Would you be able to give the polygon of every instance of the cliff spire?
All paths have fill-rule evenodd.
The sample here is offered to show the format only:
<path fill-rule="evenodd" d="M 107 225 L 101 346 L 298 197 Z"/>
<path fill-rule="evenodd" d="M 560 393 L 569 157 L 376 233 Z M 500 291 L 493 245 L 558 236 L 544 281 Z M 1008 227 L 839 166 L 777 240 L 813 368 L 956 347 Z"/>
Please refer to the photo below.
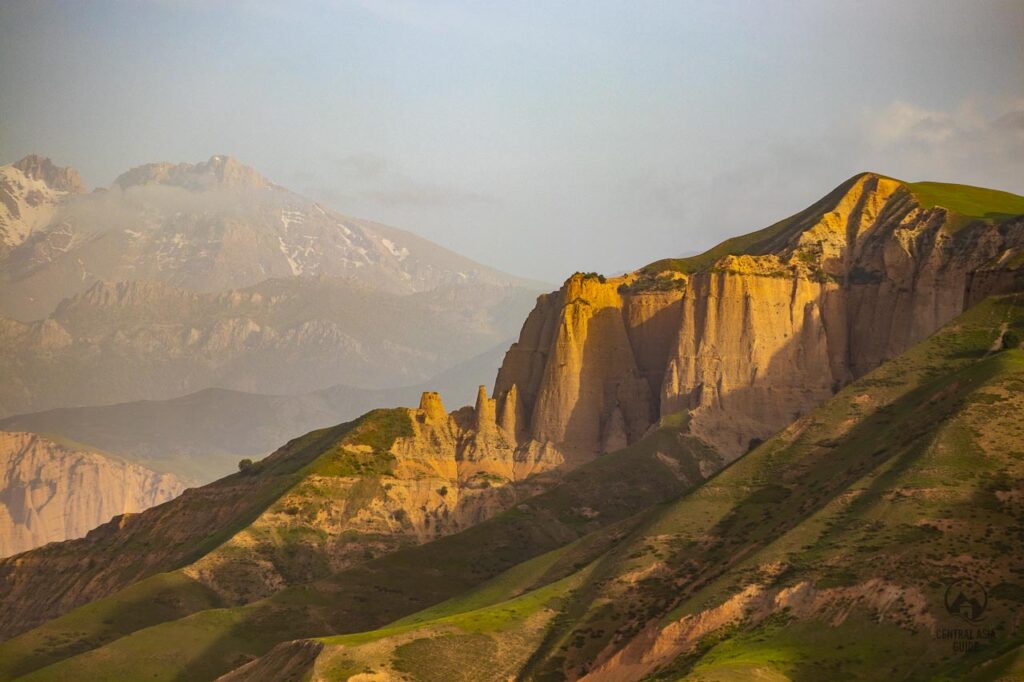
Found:
<path fill-rule="evenodd" d="M 496 407 L 496 400 L 488 398 L 486 386 L 480 384 L 478 391 L 475 407 L 475 413 L 476 425 L 478 432 L 483 432 L 492 430 L 497 426 Z"/>
<path fill-rule="evenodd" d="M 525 412 L 519 398 L 517 385 L 513 384 L 499 402 L 498 423 L 501 429 L 518 442 L 520 436 L 527 428 Z"/>
<path fill-rule="evenodd" d="M 446 421 L 448 416 L 439 393 L 432 391 L 427 391 L 422 393 L 419 406 L 419 410 L 425 414 L 427 420 L 440 423 Z"/>

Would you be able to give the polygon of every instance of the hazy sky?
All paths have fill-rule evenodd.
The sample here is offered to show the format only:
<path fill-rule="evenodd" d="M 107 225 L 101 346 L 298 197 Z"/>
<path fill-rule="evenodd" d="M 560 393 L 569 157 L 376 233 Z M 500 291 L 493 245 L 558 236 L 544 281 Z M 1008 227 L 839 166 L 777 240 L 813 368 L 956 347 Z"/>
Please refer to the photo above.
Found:
<path fill-rule="evenodd" d="M 277 182 L 348 213 L 404 227 L 486 263 L 519 274 L 557 282 L 573 270 L 619 271 L 663 257 L 705 248 L 728 236 L 764 226 L 809 204 L 850 175 L 868 169 L 911 180 L 929 179 L 988 185 L 1024 194 L 1024 1 L 928 1 L 580 2 L 219 2 L 215 0 L 64 2 L 4 0 L 0 6 L 0 164 L 36 151 L 80 170 L 89 186 L 105 185 L 132 165 L 161 160 L 198 161 L 220 152 L 234 155 Z"/>

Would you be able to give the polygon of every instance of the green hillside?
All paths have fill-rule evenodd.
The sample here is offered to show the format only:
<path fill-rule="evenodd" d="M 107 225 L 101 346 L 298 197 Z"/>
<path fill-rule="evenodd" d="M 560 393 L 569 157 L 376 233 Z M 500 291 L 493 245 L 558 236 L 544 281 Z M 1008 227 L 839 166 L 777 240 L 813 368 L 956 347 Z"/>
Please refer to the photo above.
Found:
<path fill-rule="evenodd" d="M 690 274 L 706 270 L 724 256 L 747 254 L 758 255 L 776 250 L 788 235 L 800 233 L 833 209 L 839 199 L 864 175 L 883 177 L 877 174 L 862 174 L 849 179 L 823 198 L 801 211 L 760 230 L 726 240 L 706 251 L 692 257 L 662 259 L 639 269 L 640 278 L 655 276 L 659 273 L 670 271 Z M 949 221 L 951 229 L 959 229 L 975 221 L 998 223 L 1024 214 L 1024 196 L 1002 191 L 960 184 L 932 182 L 907 183 L 897 180 L 904 185 L 918 205 L 924 209 L 939 207 L 952 212 Z"/>
<path fill-rule="evenodd" d="M 987 300 L 911 351 L 844 389 L 832 400 L 661 513 L 642 530 L 601 559 L 593 574 L 600 577 L 569 606 L 573 624 L 548 645 L 534 671 L 539 675 L 589 669 L 605 647 L 619 649 L 642 632 L 655 642 L 660 632 L 691 633 L 693 647 L 649 644 L 647 664 L 634 671 L 658 679 L 865 679 L 918 679 L 947 675 L 953 678 L 1020 645 L 1023 637 L 1017 618 L 1024 600 L 1021 527 L 1024 516 L 1021 500 L 1024 466 L 1024 350 L 997 350 L 1004 329 L 1024 330 L 1024 296 Z M 961 656 L 936 632 L 963 625 L 943 604 L 946 588 L 958 579 L 973 579 L 988 591 L 985 624 L 995 635 L 977 640 L 976 650 Z"/>
<path fill-rule="evenodd" d="M 0 677 L 38 671 L 26 679 L 123 679 L 135 673 L 147 679 L 207 679 L 235 667 L 248 656 L 262 655 L 280 640 L 371 629 L 460 594 L 529 559 L 587 537 L 558 559 L 548 572 L 546 580 L 556 580 L 570 574 L 608 548 L 644 510 L 672 498 L 704 479 L 700 470 L 720 466 L 720 458 L 699 441 L 686 435 L 684 422 L 671 419 L 632 447 L 602 457 L 568 474 L 560 485 L 464 532 L 376 559 L 317 582 L 287 589 L 270 598 L 237 608 L 212 608 L 188 615 L 196 600 L 187 601 L 180 592 L 192 589 L 192 583 L 178 574 L 158 576 L 77 610 L 0 645 Z M 153 602 L 179 604 L 184 608 L 161 613 L 166 622 L 150 628 L 149 605 Z"/>
<path fill-rule="evenodd" d="M 1019 669 L 1022 635 L 1018 621 L 1024 590 L 1015 587 L 1022 577 L 1021 501 L 1024 455 L 1024 350 L 1002 348 L 1003 331 L 1024 330 L 1024 296 L 987 301 L 908 353 L 840 392 L 833 400 L 673 504 L 658 510 L 622 541 L 572 575 L 524 589 L 558 554 L 544 555 L 450 601 L 372 632 L 321 639 L 324 649 L 310 668 L 310 680 L 344 679 L 359 672 L 410 676 L 417 680 L 498 679 L 507 674 L 555 680 L 592 670 L 595 662 L 635 640 L 676 642 L 687 623 L 696 631 L 689 648 L 643 651 L 653 661 L 616 679 L 784 680 L 861 679 L 995 679 L 995 672 Z M 955 650 L 964 643 L 940 634 L 969 627 L 946 610 L 943 596 L 950 582 L 967 576 L 984 583 L 990 596 L 980 631 L 993 632 L 968 653 Z M 495 674 L 479 676 L 483 660 Z"/>
<path fill-rule="evenodd" d="M 630 517 L 630 503 L 599 507 L 608 519 L 586 522 L 572 510 L 611 501 L 608 485 L 623 495 L 667 470 L 650 438 L 631 449 L 596 461 L 575 480 L 466 532 L 377 560 L 366 566 L 243 608 L 210 610 L 145 630 L 38 671 L 25 680 L 120 679 L 130 670 L 147 679 L 206 679 L 290 639 L 320 636 L 324 648 L 307 672 L 311 679 L 341 679 L 370 670 L 416 679 L 494 679 L 516 672 L 530 679 L 559 679 L 591 670 L 624 646 L 637 647 L 628 679 L 956 679 L 1019 667 L 1021 580 L 1024 454 L 1024 351 L 1003 344 L 1024 329 L 1024 295 L 987 300 L 908 352 L 844 389 L 833 399 L 677 501 Z M 940 634 L 966 626 L 944 606 L 945 591 L 954 581 L 970 578 L 987 591 L 983 634 L 970 652 L 955 651 L 956 641 Z M 653 436 L 686 442 L 678 427 L 665 427 Z"/>
<path fill-rule="evenodd" d="M 1024 214 L 1024 196 L 1002 191 L 960 184 L 932 182 L 919 182 L 907 184 L 910 190 L 923 208 L 942 207 L 969 218 L 998 222 Z"/>

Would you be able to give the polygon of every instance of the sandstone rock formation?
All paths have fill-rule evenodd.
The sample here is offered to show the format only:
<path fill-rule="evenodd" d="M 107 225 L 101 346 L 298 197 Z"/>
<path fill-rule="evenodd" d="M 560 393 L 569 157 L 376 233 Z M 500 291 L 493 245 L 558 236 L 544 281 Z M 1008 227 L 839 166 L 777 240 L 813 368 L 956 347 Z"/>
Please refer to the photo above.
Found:
<path fill-rule="evenodd" d="M 333 573 L 410 544 L 420 544 L 468 528 L 551 486 L 558 478 L 556 471 L 564 461 L 551 447 L 517 447 L 515 436 L 497 424 L 494 400 L 487 398 L 484 387 L 480 387 L 477 406 L 447 413 L 438 393 L 424 392 L 419 408 L 376 412 L 317 461 L 300 482 L 274 502 L 247 527 L 185 570 L 185 574 L 215 591 L 229 603 L 244 603 L 271 595 L 285 585 L 304 582 Z M 385 451 L 372 444 L 369 430 L 379 431 L 388 423 L 399 434 Z M 300 558 L 314 553 L 323 559 L 311 563 Z M 298 557 L 282 556 L 281 544 Z"/>
<path fill-rule="evenodd" d="M 660 416 L 689 411 L 692 432 L 732 459 L 780 429 L 848 383 L 932 333 L 978 299 L 1024 287 L 1024 218 L 1001 221 L 965 216 L 947 208 L 924 205 L 906 183 L 868 173 L 854 177 L 805 211 L 750 236 L 729 241 L 701 256 L 677 261 L 661 261 L 620 279 L 576 274 L 558 291 L 540 298 L 498 373 L 494 391 L 499 405 L 515 389 L 517 406 L 527 417 L 521 427 L 536 441 L 554 446 L 574 463 L 638 439 Z"/>
<path fill-rule="evenodd" d="M 89 532 L 84 539 L 47 546 L 0 564 L 0 582 L 9 587 L 1 594 L 6 612 L 0 614 L 0 633 L 14 633 L 156 573 L 180 569 L 183 576 L 227 604 L 243 604 L 414 544 L 424 543 L 472 526 L 557 483 L 563 459 L 555 449 L 532 442 L 517 443 L 515 436 L 498 425 L 492 399 L 480 417 L 473 406 L 447 413 L 438 393 L 424 393 L 419 409 L 376 410 L 351 423 L 310 433 L 294 440 L 249 469 L 200 488 L 189 489 L 169 503 L 139 514 L 125 514 Z"/>
<path fill-rule="evenodd" d="M 34 434 L 0 431 L 0 557 L 15 554 L 52 542 L 82 537 L 90 530 L 118 515 L 138 512 L 176 497 L 185 489 L 185 483 L 173 475 L 154 472 L 139 466 L 87 450 L 60 444 Z"/>

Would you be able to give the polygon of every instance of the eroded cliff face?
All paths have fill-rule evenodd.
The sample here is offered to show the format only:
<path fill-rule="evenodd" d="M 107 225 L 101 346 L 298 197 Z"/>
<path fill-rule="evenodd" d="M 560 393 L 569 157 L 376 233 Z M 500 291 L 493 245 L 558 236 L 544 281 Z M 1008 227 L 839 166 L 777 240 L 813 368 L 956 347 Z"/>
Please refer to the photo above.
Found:
<path fill-rule="evenodd" d="M 520 339 L 509 351 L 497 378 L 495 394 L 500 405 L 514 388 L 528 418 L 521 431 L 536 443 L 553 444 L 573 466 L 599 451 L 614 450 L 641 436 L 652 423 L 654 399 L 645 371 L 651 371 L 645 357 L 635 354 L 624 319 L 622 297 L 617 290 L 617 280 L 603 281 L 595 277 L 573 276 L 559 292 L 542 297 L 524 326 Z M 638 319 L 645 318 L 646 312 L 637 309 L 633 312 Z"/>
<path fill-rule="evenodd" d="M 0 431 L 0 557 L 16 554 L 52 542 L 83 537 L 88 531 L 118 515 L 138 512 L 176 497 L 185 489 L 185 482 L 170 474 L 157 473 L 143 467 L 89 451 L 65 446 L 35 434 Z"/>
<path fill-rule="evenodd" d="M 984 297 L 1024 287 L 1024 218 L 996 221 L 969 218 L 939 206 L 924 207 L 906 183 L 872 174 L 863 174 L 848 181 L 807 210 L 748 237 L 733 240 L 693 259 L 660 262 L 619 279 L 576 274 L 557 292 L 540 297 L 499 372 L 494 389 L 499 404 L 515 388 L 527 422 L 519 428 L 537 442 L 551 444 L 572 464 L 636 440 L 661 416 L 688 410 L 692 432 L 732 459 L 793 421 L 843 386 L 905 350 Z"/>
<path fill-rule="evenodd" d="M 17 634 L 76 606 L 107 595 L 154 574 L 178 570 L 228 605 L 247 604 L 288 586 L 308 582 L 410 545 L 424 543 L 470 527 L 554 485 L 559 481 L 565 460 L 556 449 L 517 435 L 516 393 L 512 392 L 498 403 L 480 387 L 476 405 L 447 413 L 438 393 L 425 393 L 418 409 L 375 410 L 353 422 L 314 432 L 288 443 L 268 458 L 202 488 L 190 489 L 169 503 L 138 514 L 123 514 L 75 541 L 50 545 L 0 562 L 0 637 Z"/>
<path fill-rule="evenodd" d="M 184 573 L 214 590 L 226 603 L 240 604 L 271 595 L 283 587 L 316 579 L 412 544 L 422 544 L 476 524 L 555 484 L 563 458 L 554 449 L 528 443 L 518 448 L 514 429 L 499 425 L 497 405 L 481 385 L 475 406 L 447 413 L 437 392 L 424 393 L 419 409 L 395 409 L 369 420 L 369 426 L 360 425 L 303 471 L 301 480 L 272 503 L 251 523 L 213 551 L 184 569 Z M 397 434 L 387 449 L 382 449 L 374 434 L 386 422 Z"/>

